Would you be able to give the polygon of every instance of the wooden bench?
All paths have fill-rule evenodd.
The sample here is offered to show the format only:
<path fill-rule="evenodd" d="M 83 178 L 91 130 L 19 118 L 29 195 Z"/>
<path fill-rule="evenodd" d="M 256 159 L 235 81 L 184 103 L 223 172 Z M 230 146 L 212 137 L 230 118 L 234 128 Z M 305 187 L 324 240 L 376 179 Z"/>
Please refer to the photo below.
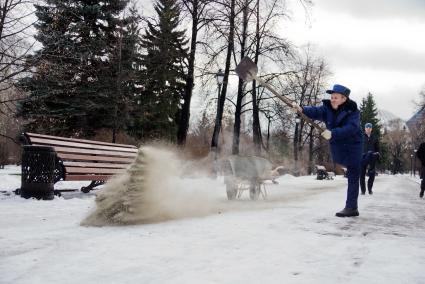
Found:
<path fill-rule="evenodd" d="M 80 139 L 66 138 L 56 136 L 44 135 L 33 133 L 23 133 L 22 138 L 24 145 L 45 146 L 50 146 L 54 148 L 57 157 L 55 164 L 54 183 L 61 180 L 68 181 L 92 181 L 89 185 L 80 189 L 86 193 L 95 187 L 102 184 L 112 176 L 119 173 L 123 172 L 136 157 L 138 149 L 132 145 L 119 144 Z"/>
<path fill-rule="evenodd" d="M 335 173 L 333 172 L 328 172 L 324 166 L 320 165 L 316 165 L 317 176 L 316 177 L 317 180 L 323 180 L 325 179 L 329 180 L 333 180 Z"/>

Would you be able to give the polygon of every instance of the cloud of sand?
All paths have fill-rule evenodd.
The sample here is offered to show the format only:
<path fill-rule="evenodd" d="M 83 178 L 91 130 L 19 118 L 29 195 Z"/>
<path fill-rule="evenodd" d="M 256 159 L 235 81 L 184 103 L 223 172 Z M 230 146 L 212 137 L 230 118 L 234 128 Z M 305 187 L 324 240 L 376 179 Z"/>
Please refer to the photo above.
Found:
<path fill-rule="evenodd" d="M 277 207 L 287 200 L 287 196 L 280 195 L 254 202 L 248 201 L 246 193 L 244 198 L 231 201 L 227 200 L 225 185 L 221 177 L 215 179 L 210 177 L 213 159 L 208 158 L 204 160 L 191 163 L 182 160 L 170 150 L 152 147 L 141 147 L 135 160 L 125 172 L 110 180 L 98 194 L 96 198 L 96 208 L 82 221 L 80 225 L 90 226 L 130 225 L 137 224 L 155 223 L 175 219 L 200 217 L 227 211 L 242 210 L 254 210 Z"/>
<path fill-rule="evenodd" d="M 225 200 L 217 193 L 222 185 L 216 180 L 206 183 L 188 179 L 184 179 L 180 177 L 185 168 L 183 162 L 171 151 L 149 147 L 141 148 L 135 161 L 124 174 L 118 176 L 108 182 L 96 198 L 96 209 L 80 224 L 90 226 L 119 225 L 140 224 L 158 222 L 173 219 L 203 216 L 214 213 L 218 213 L 222 204 Z"/>

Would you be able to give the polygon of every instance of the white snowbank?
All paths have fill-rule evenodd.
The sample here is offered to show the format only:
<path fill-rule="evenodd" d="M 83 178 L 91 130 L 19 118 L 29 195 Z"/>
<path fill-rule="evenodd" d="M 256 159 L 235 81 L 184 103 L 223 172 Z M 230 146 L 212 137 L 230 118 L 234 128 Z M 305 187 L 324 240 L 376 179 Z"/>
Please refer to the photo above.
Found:
<path fill-rule="evenodd" d="M 26 200 L 8 193 L 20 185 L 19 175 L 10 175 L 0 170 L 0 190 L 7 192 L 0 195 L 1 218 L 0 223 L 0 283 L 233 283 L 424 283 L 423 271 L 425 260 L 425 200 L 418 198 L 419 188 L 418 180 L 405 176 L 379 175 L 376 179 L 374 195 L 359 196 L 360 216 L 355 218 L 338 218 L 333 215 L 344 206 L 346 180 L 339 176 L 334 181 L 317 181 L 314 176 L 298 177 L 285 176 L 278 179 L 279 184 L 267 184 L 268 200 L 250 201 L 247 193 L 234 202 L 227 201 L 224 184 L 218 179 L 201 178 L 181 179 L 179 183 L 209 196 L 199 200 L 198 207 L 210 207 L 202 200 L 212 200 L 216 206 L 208 214 L 182 217 L 175 220 L 153 224 L 112 227 L 84 227 L 79 224 L 95 207 L 95 194 L 74 193 L 49 201 Z"/>

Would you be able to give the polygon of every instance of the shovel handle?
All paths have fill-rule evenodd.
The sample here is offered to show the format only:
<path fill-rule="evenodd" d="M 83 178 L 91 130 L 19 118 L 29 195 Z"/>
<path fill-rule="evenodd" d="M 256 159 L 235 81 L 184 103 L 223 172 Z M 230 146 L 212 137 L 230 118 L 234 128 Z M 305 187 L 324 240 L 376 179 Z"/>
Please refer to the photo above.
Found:
<path fill-rule="evenodd" d="M 261 85 L 266 88 L 287 105 L 291 107 L 292 107 L 293 102 L 287 98 L 281 95 L 268 84 L 260 78 L 253 74 L 250 75 Z M 321 132 L 325 131 L 325 129 L 316 123 L 302 112 L 297 110 L 298 115 L 305 121 L 312 126 Z"/>

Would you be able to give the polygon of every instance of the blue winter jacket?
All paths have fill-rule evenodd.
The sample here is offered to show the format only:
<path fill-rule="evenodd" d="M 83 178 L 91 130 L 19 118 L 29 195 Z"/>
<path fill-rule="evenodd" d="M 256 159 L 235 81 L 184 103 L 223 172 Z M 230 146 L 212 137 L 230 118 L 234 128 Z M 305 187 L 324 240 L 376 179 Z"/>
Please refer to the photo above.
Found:
<path fill-rule="evenodd" d="M 331 105 L 330 100 L 323 100 L 323 104 L 320 106 L 307 106 L 303 107 L 303 113 L 312 119 L 325 122 L 326 128 L 332 132 L 332 136 L 329 142 L 330 142 L 332 157 L 334 162 L 346 166 L 356 166 L 360 165 L 362 153 L 362 142 L 363 136 L 360 124 L 360 113 L 355 102 L 348 99 L 345 103 L 339 106 L 338 110 L 333 110 Z"/>

